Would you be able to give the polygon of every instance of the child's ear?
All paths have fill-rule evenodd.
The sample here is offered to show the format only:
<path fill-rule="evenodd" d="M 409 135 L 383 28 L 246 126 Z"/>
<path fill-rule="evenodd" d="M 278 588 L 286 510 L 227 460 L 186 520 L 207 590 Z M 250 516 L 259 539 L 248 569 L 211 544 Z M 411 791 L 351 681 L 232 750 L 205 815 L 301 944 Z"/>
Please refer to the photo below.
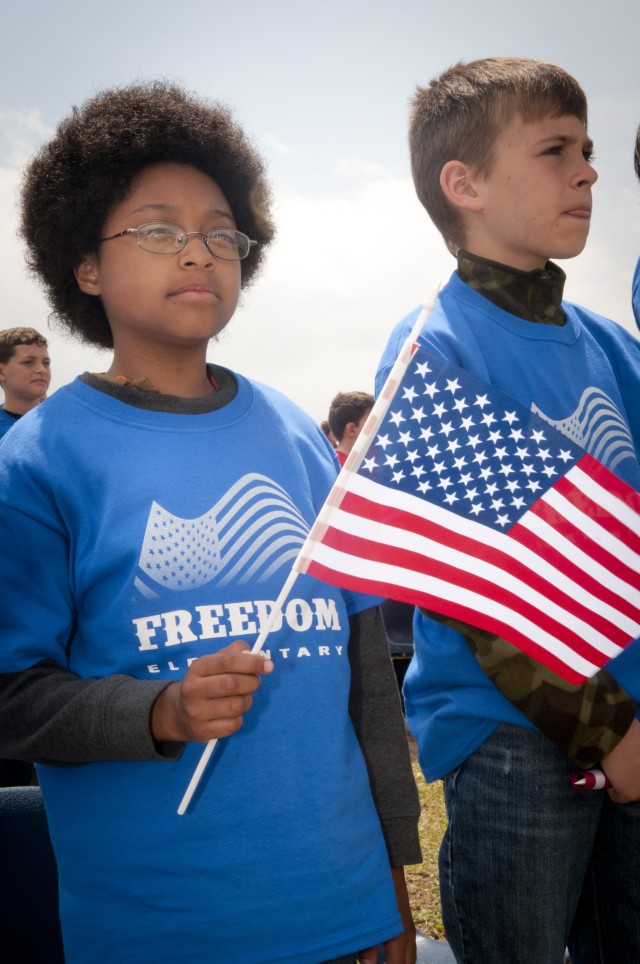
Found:
<path fill-rule="evenodd" d="M 89 254 L 82 257 L 78 264 L 74 268 L 74 274 L 80 290 L 87 294 L 96 295 L 100 294 L 99 272 L 96 254 Z"/>
<path fill-rule="evenodd" d="M 451 160 L 443 166 L 440 176 L 440 185 L 445 197 L 450 204 L 459 209 L 474 211 L 480 210 L 482 206 L 481 200 L 475 186 L 476 179 L 470 166 L 458 160 Z"/>

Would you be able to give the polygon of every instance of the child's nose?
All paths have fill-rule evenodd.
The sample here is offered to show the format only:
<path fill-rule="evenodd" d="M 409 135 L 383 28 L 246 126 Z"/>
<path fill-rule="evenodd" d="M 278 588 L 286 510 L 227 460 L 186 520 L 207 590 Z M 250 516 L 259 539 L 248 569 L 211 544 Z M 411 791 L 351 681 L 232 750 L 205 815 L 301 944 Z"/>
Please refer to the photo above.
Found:
<path fill-rule="evenodd" d="M 585 184 L 592 186 L 598 180 L 598 174 L 593 165 L 585 160 L 583 166 L 576 176 L 579 184 Z"/>
<path fill-rule="evenodd" d="M 188 235 L 186 243 L 180 254 L 180 259 L 184 265 L 193 264 L 200 266 L 212 266 L 215 259 L 205 242 L 205 236 L 197 232 L 193 232 Z"/>

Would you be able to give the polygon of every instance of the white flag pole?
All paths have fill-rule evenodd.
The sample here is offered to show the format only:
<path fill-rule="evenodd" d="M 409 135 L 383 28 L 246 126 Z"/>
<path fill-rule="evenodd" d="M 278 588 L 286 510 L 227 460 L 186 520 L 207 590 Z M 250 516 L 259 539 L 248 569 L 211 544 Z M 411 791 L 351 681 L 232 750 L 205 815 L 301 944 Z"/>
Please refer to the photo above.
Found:
<path fill-rule="evenodd" d="M 292 569 L 282 588 L 280 593 L 251 651 L 253 653 L 260 652 L 276 620 L 280 615 L 285 601 L 288 596 L 299 572 Z M 207 743 L 177 811 L 178 815 L 184 815 L 204 773 L 205 769 L 219 739 L 215 737 Z"/>
<path fill-rule="evenodd" d="M 341 500 L 347 480 L 358 468 L 388 409 L 391 399 L 409 364 L 413 353 L 413 346 L 421 331 L 427 317 L 434 308 L 441 286 L 439 285 L 424 302 L 412 331 L 406 340 L 374 405 L 362 431 L 356 440 L 355 444 L 293 565 L 292 569 L 251 652 L 260 652 L 299 573 L 306 573 L 310 560 L 309 554 L 313 544 L 320 539 L 334 509 Z M 218 741 L 217 737 L 207 743 L 177 811 L 179 815 L 184 815 Z"/>

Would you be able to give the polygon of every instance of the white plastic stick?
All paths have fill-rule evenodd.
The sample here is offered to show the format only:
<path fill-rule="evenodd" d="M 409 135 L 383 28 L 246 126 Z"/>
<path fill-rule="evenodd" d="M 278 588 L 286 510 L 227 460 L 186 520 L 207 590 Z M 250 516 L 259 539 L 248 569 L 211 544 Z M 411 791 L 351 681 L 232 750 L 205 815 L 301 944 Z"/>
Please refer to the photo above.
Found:
<path fill-rule="evenodd" d="M 262 628 L 257 640 L 251 650 L 252 653 L 260 652 L 277 618 L 280 614 L 283 606 L 299 573 L 292 570 L 284 584 L 271 612 Z M 177 811 L 178 815 L 184 815 L 204 773 L 205 769 L 218 741 L 218 737 L 209 741 L 206 745 Z"/>

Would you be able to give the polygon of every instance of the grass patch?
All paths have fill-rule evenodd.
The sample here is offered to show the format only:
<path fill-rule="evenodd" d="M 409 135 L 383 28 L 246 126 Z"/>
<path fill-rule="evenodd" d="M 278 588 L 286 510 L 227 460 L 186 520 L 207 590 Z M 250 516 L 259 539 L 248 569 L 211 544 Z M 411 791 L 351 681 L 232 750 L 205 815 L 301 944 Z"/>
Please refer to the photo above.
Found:
<path fill-rule="evenodd" d="M 444 932 L 441 917 L 438 875 L 438 851 L 447 823 L 444 805 L 441 780 L 427 785 L 417 762 L 417 748 L 414 740 L 410 738 L 410 745 L 413 768 L 421 803 L 421 815 L 419 825 L 420 838 L 423 855 L 423 864 L 405 867 L 405 875 L 415 923 L 418 930 L 427 936 L 436 939 L 444 939 Z"/>

